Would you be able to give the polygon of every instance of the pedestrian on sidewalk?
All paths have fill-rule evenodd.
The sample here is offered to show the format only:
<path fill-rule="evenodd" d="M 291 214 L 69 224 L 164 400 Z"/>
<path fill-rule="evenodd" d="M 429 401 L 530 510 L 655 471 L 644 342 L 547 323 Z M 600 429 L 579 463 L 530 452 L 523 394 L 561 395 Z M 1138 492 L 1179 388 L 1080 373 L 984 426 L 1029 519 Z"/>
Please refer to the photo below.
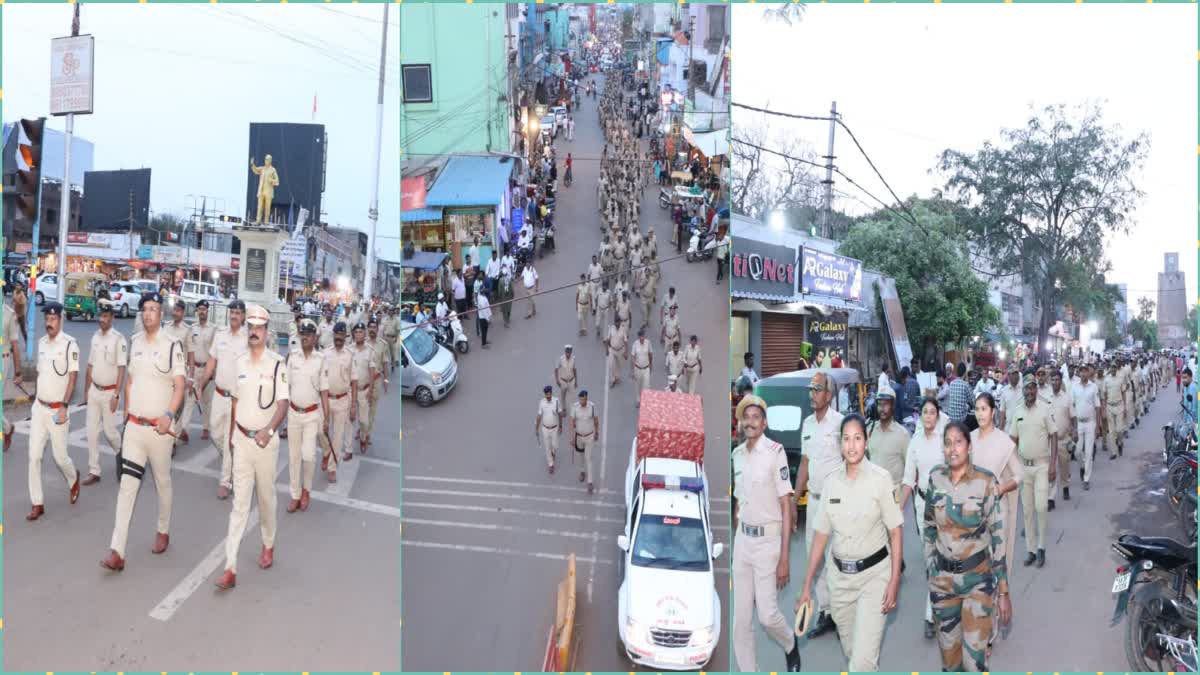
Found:
<path fill-rule="evenodd" d="M 536 309 L 535 296 L 539 288 L 539 277 L 531 259 L 526 265 L 522 273 L 522 279 L 529 305 L 529 311 L 525 316 L 526 320 L 536 315 Z"/>
<path fill-rule="evenodd" d="M 480 328 L 482 343 L 482 348 L 487 349 L 491 348 L 488 342 L 488 330 L 492 314 L 491 306 L 487 290 L 480 293 L 477 310 L 477 315 Z"/>

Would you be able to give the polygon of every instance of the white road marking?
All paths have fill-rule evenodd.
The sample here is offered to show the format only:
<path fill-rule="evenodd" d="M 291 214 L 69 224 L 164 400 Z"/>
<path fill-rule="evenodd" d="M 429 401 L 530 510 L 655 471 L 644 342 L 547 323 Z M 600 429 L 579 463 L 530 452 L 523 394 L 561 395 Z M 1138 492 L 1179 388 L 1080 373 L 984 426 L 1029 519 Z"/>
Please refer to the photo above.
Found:
<path fill-rule="evenodd" d="M 355 458 L 363 461 L 381 465 L 397 469 L 401 469 L 401 463 L 396 461 L 377 458 L 372 456 L 366 456 L 359 454 L 355 456 Z"/>
<path fill-rule="evenodd" d="M 505 525 L 467 522 L 421 519 L 406 517 L 401 517 L 402 522 L 419 525 L 426 525 L 444 527 L 453 527 L 512 532 L 532 532 L 539 535 L 570 538 L 595 539 L 598 533 L 588 533 L 582 532 L 527 528 Z"/>
<path fill-rule="evenodd" d="M 533 483 L 457 478 L 449 478 L 404 474 L 403 481 L 445 482 L 478 485 L 567 491 L 586 494 L 586 487 L 547 485 Z M 597 489 L 595 493 L 618 495 L 618 491 L 607 489 Z"/>
<path fill-rule="evenodd" d="M 311 499 L 329 503 L 367 512 L 399 518 L 401 514 L 400 508 L 356 499 L 324 491 L 312 490 L 310 494 Z M 284 495 L 289 495 L 290 487 L 286 484 L 279 483 L 276 488 Z"/>
<path fill-rule="evenodd" d="M 596 566 L 593 561 L 589 566 L 589 574 L 587 586 L 587 596 L 589 604 L 592 602 Z M 599 533 L 592 531 L 591 536 L 592 541 L 591 556 L 592 560 L 595 560 L 597 553 Z"/>
<path fill-rule="evenodd" d="M 492 493 L 463 491 L 443 490 L 420 488 L 402 488 L 402 493 L 412 493 L 436 495 L 476 497 L 481 498 L 512 499 L 522 501 L 538 501 L 562 504 L 590 505 L 624 509 L 624 505 L 622 504 L 592 500 L 577 500 L 529 495 Z"/>
<path fill-rule="evenodd" d="M 604 401 L 602 417 L 601 440 L 600 477 L 600 484 L 604 485 L 606 474 L 607 440 L 609 404 L 609 394 L 611 390 L 610 382 L 611 382 L 610 360 L 606 356 L 605 361 Z"/>
<path fill-rule="evenodd" d="M 423 502 L 404 501 L 402 505 L 406 508 L 432 508 L 442 510 L 459 510 L 474 511 L 505 515 L 509 514 L 553 518 L 560 518 L 581 521 L 614 523 L 619 524 L 625 521 L 620 518 L 612 518 L 599 516 L 595 517 L 584 515 L 520 509 L 507 507 L 498 509 L 491 506 L 485 506 Z"/>
<path fill-rule="evenodd" d="M 342 497 L 348 497 L 357 477 L 359 470 L 361 455 L 354 455 L 352 460 L 348 461 L 339 460 L 337 464 L 337 482 L 326 487 L 325 492 Z"/>
<path fill-rule="evenodd" d="M 405 546 L 451 550 L 475 553 L 489 553 L 522 557 L 528 557 L 561 561 L 569 560 L 569 554 L 552 553 L 533 551 L 526 551 L 508 548 L 453 544 L 405 539 L 401 542 Z M 576 555 L 576 562 L 583 562 L 605 564 L 614 564 L 615 561 L 607 559 L 597 560 Z"/>

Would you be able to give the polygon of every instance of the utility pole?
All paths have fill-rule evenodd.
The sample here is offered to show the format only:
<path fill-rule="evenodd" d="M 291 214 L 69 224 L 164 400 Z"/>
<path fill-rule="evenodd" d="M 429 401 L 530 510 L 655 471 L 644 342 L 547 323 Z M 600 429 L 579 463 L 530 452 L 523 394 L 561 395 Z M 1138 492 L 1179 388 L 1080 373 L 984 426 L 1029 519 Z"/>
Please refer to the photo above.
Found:
<path fill-rule="evenodd" d="M 824 181 L 824 197 L 821 215 L 821 236 L 829 239 L 829 222 L 832 200 L 834 145 L 834 139 L 837 122 L 837 115 L 836 100 L 831 105 L 831 110 L 828 149 L 826 157 L 826 177 Z"/>
<path fill-rule="evenodd" d="M 381 54 L 379 72 L 377 105 L 376 136 L 374 152 L 372 197 L 369 210 L 370 230 L 367 244 L 367 268 L 365 272 L 365 278 L 363 299 L 369 301 L 373 294 L 373 280 L 375 265 L 375 245 L 379 213 L 378 205 L 382 140 L 382 129 L 384 105 L 385 75 L 389 4 L 385 2 L 382 26 Z"/>
<path fill-rule="evenodd" d="M 65 123 L 63 177 L 60 198 L 59 232 L 58 241 L 60 254 L 58 258 L 58 294 L 57 301 L 61 303 L 65 302 L 66 282 L 65 284 L 68 233 L 70 218 L 70 199 L 71 195 L 70 182 L 71 175 L 70 170 L 71 149 L 73 133 L 74 113 L 67 113 Z M 79 35 L 80 21 L 80 2 L 74 2 L 71 34 L 73 38 Z"/>
<path fill-rule="evenodd" d="M 129 190 L 129 227 L 128 234 L 129 258 L 132 260 L 134 256 L 133 251 L 133 242 L 134 212 L 134 190 Z"/>
<path fill-rule="evenodd" d="M 487 118 L 486 124 L 487 142 L 486 148 L 489 153 L 493 150 L 492 143 L 492 114 L 491 105 L 494 100 L 492 97 L 491 78 L 491 61 L 490 24 L 492 13 L 484 14 L 485 28 L 485 65 L 484 88 L 485 101 L 487 102 L 486 110 Z M 494 13 L 494 9 L 488 11 Z"/>

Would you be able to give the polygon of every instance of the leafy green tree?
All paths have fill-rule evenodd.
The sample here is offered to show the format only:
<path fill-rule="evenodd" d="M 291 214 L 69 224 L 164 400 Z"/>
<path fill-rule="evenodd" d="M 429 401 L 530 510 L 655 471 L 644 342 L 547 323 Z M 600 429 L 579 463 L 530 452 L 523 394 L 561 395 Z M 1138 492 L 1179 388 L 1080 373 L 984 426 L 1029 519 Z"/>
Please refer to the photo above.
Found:
<path fill-rule="evenodd" d="M 1142 193 L 1132 181 L 1146 157 L 1149 143 L 1144 133 L 1127 140 L 1116 127 L 1105 127 L 1099 106 L 1072 110 L 1058 104 L 1031 115 L 1024 127 L 1001 130 L 1001 143 L 987 142 L 973 153 L 949 149 L 942 153 L 937 167 L 947 176 L 946 192 L 970 214 L 965 223 L 971 241 L 987 252 L 997 273 L 1021 272 L 1024 282 L 1032 288 L 1044 307 L 1038 329 L 1039 361 L 1044 361 L 1047 331 L 1057 318 L 1054 310 L 1080 289 L 1070 287 L 1084 279 L 1089 283 L 1105 268 L 1103 244 L 1105 236 L 1129 230 L 1129 217 Z"/>
<path fill-rule="evenodd" d="M 1159 345 L 1157 333 L 1157 323 L 1151 319 L 1140 317 L 1129 320 L 1128 331 L 1129 334 L 1135 342 L 1141 341 L 1143 349 L 1158 349 Z"/>
<path fill-rule="evenodd" d="M 905 315 L 905 322 L 915 351 L 923 359 L 928 350 L 936 345 L 982 334 L 1000 324 L 999 311 L 989 303 L 987 284 L 975 275 L 970 267 L 967 245 L 954 216 L 952 205 L 939 201 L 914 199 L 908 201 L 907 210 L 922 227 L 914 227 L 910 221 L 892 211 L 878 211 L 852 225 L 839 249 L 839 254 L 862 260 L 864 266 L 894 278 Z"/>

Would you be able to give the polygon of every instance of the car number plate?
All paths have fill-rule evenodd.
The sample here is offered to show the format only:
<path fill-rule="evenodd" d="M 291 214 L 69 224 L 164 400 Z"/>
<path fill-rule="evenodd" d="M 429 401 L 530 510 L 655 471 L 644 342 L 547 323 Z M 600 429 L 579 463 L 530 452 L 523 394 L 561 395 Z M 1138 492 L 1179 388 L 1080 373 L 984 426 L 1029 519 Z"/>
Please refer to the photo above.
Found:
<path fill-rule="evenodd" d="M 1114 580 L 1112 588 L 1112 592 L 1114 594 L 1123 592 L 1129 588 L 1131 577 L 1131 572 L 1126 572 L 1118 575 Z"/>

